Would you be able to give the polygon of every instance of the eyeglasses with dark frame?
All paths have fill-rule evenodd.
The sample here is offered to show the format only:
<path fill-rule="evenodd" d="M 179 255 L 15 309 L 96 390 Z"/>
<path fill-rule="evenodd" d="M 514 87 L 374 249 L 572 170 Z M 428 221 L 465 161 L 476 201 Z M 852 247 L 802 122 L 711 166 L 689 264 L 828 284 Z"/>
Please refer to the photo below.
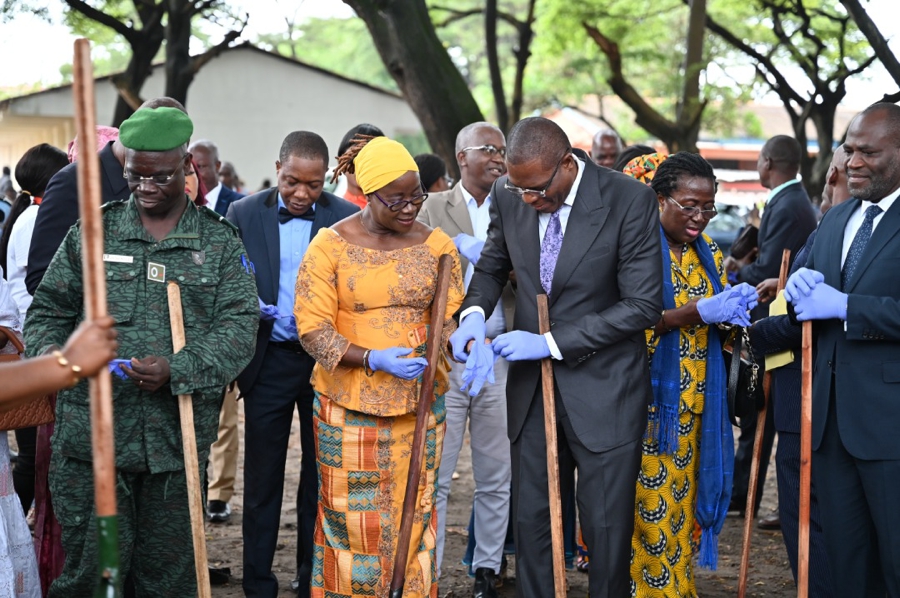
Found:
<path fill-rule="evenodd" d="M 546 198 L 546 192 L 552 184 L 555 177 L 562 163 L 569 154 L 570 156 L 570 150 L 567 150 L 565 154 L 561 157 L 553 171 L 552 175 L 544 187 L 540 190 L 530 189 L 525 189 L 509 184 L 508 178 L 504 185 L 505 189 L 520 197 L 524 197 L 525 194 L 529 194 L 534 195 L 541 199 Z"/>
<path fill-rule="evenodd" d="M 404 209 L 409 204 L 418 207 L 422 205 L 429 195 L 427 192 L 420 195 L 413 196 L 411 199 L 407 200 L 402 199 L 392 203 L 389 203 L 382 198 L 376 191 L 371 193 L 388 208 L 391 212 L 398 212 Z"/>
<path fill-rule="evenodd" d="M 123 176 L 129 185 L 140 186 L 143 182 L 147 182 L 159 187 L 168 185 L 174 180 L 177 175 L 179 168 L 182 168 L 184 164 L 184 157 L 183 155 L 179 166 L 169 175 L 154 175 L 147 177 L 142 176 L 131 173 L 128 173 L 127 169 L 123 169 Z"/>
<path fill-rule="evenodd" d="M 498 154 L 500 155 L 500 157 L 505 159 L 507 151 L 506 147 L 499 148 L 491 144 L 486 144 L 486 145 L 466 147 L 459 151 L 464 152 L 472 150 L 478 150 L 483 152 L 492 157 Z"/>
<path fill-rule="evenodd" d="M 713 219 L 718 214 L 718 210 L 715 208 L 708 210 L 702 210 L 695 206 L 683 206 L 669 195 L 665 198 L 670 201 L 681 210 L 682 214 L 689 219 L 695 218 L 699 213 L 704 219 L 709 220 Z"/>

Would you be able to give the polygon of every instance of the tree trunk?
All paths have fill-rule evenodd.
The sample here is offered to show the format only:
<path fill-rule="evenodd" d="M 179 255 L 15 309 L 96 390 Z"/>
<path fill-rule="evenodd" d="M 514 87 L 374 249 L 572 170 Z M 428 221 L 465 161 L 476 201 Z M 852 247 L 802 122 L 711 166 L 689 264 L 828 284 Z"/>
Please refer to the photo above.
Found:
<path fill-rule="evenodd" d="M 524 94 L 524 73 L 531 54 L 530 45 L 534 36 L 533 28 L 535 7 L 536 0 L 530 0 L 525 20 L 518 26 L 519 32 L 519 46 L 514 52 L 516 59 L 516 70 L 510 110 L 510 120 L 513 124 L 521 118 Z"/>
<path fill-rule="evenodd" d="M 166 27 L 166 57 L 165 62 L 166 76 L 165 95 L 174 99 L 187 106 L 187 93 L 194 76 L 190 55 L 191 21 L 193 14 L 193 2 L 189 0 L 167 0 L 169 5 L 168 18 L 168 23 Z"/>
<path fill-rule="evenodd" d="M 118 97 L 112 122 L 112 126 L 117 127 L 135 111 L 141 102 L 140 93 L 143 85 L 152 72 L 152 62 L 158 52 L 164 37 L 163 27 L 159 25 L 155 30 L 142 37 L 140 41 L 131 45 L 132 55 L 125 71 L 112 79 L 118 90 Z"/>
<path fill-rule="evenodd" d="M 489 68 L 492 92 L 494 99 L 497 123 L 500 129 L 506 133 L 510 125 L 509 118 L 509 113 L 506 102 L 501 70 L 499 60 L 497 42 L 497 19 L 498 13 L 497 0 L 486 0 L 485 11 L 485 41 L 486 55 Z"/>
<path fill-rule="evenodd" d="M 432 149 L 444 159 L 454 179 L 459 176 L 455 153 L 455 139 L 459 130 L 470 123 L 484 119 L 480 110 L 462 76 L 456 68 L 436 34 L 424 0 L 344 0 L 367 25 L 377 49 L 388 71 L 398 84 L 405 98 L 422 125 Z"/>

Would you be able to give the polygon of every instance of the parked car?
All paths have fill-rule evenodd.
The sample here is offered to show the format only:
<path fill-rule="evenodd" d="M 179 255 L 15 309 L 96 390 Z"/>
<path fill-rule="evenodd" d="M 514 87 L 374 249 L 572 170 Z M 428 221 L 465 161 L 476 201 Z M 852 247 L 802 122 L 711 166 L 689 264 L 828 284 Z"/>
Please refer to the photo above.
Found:
<path fill-rule="evenodd" d="M 731 245 L 745 225 L 744 219 L 738 214 L 736 209 L 732 206 L 719 205 L 717 207 L 719 211 L 716 217 L 709 222 L 704 232 L 713 240 L 717 243 L 719 247 L 726 256 L 729 254 Z"/>

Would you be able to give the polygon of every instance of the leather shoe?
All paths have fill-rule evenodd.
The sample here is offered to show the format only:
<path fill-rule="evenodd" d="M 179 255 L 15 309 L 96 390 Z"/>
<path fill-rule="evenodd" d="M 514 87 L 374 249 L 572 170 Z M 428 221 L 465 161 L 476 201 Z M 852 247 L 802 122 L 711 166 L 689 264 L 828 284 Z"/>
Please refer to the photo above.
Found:
<path fill-rule="evenodd" d="M 781 529 L 780 517 L 778 512 L 774 512 L 769 515 L 758 520 L 757 525 L 758 529 L 772 531 L 780 531 Z"/>
<path fill-rule="evenodd" d="M 498 593 L 496 587 L 496 575 L 492 568 L 478 568 L 475 572 L 475 581 L 473 587 L 473 598 L 498 598 Z"/>
<path fill-rule="evenodd" d="M 230 505 L 226 502 L 218 500 L 209 500 L 207 506 L 207 519 L 213 523 L 224 523 L 230 518 L 231 512 Z"/>

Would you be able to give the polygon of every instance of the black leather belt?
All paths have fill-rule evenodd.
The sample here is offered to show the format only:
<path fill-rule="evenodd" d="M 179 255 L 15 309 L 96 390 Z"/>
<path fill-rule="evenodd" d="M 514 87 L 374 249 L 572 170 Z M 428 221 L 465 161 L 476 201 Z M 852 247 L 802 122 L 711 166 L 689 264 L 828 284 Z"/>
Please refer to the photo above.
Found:
<path fill-rule="evenodd" d="M 297 353 L 305 353 L 301 343 L 296 341 L 282 341 L 278 342 L 270 341 L 268 344 L 269 346 Z"/>

